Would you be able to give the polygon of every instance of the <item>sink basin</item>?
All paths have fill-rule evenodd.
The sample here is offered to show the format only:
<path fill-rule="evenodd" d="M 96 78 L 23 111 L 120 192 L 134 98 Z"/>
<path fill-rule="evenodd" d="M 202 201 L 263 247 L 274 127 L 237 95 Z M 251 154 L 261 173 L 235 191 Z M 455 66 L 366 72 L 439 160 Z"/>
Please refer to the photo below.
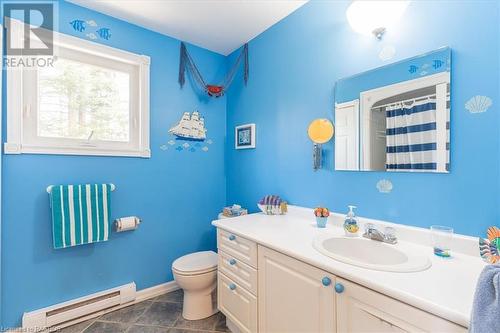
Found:
<path fill-rule="evenodd" d="M 320 235 L 315 238 L 313 242 L 313 247 L 321 253 L 334 259 L 345 263 L 374 270 L 396 272 L 413 272 L 422 271 L 430 267 L 431 263 L 428 257 L 424 255 L 415 254 L 403 249 L 404 247 L 400 245 L 391 245 L 376 241 L 364 238 L 352 238 L 328 235 Z"/>

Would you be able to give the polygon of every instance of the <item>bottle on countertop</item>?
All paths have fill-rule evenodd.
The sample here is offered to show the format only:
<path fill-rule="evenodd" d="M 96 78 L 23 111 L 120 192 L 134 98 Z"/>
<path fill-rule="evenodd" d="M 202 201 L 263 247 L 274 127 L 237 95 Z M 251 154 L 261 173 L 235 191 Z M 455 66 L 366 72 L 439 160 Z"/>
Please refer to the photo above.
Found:
<path fill-rule="evenodd" d="M 346 236 L 351 237 L 357 237 L 358 235 L 359 226 L 355 215 L 354 210 L 357 206 L 349 205 L 349 211 L 346 216 L 343 226 L 345 233 Z"/>

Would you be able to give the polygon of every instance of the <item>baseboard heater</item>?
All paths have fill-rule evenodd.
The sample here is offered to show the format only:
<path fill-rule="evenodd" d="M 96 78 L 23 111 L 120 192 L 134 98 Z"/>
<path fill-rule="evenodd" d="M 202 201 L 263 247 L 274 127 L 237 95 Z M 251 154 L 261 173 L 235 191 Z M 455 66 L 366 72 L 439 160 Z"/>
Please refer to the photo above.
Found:
<path fill-rule="evenodd" d="M 82 317 L 130 302 L 134 301 L 136 297 L 136 286 L 134 282 L 118 287 L 86 296 L 73 300 L 58 304 L 31 312 L 25 312 L 22 321 L 22 329 L 39 329 L 57 326 L 76 319 Z"/>

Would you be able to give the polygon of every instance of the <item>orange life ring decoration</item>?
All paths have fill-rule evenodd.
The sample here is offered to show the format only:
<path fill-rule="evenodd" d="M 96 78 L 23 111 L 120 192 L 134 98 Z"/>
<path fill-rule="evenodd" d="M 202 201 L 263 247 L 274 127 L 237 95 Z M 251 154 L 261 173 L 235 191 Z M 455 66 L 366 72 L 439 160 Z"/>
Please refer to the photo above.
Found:
<path fill-rule="evenodd" d="M 494 226 L 488 228 L 487 233 L 487 239 L 479 238 L 479 243 L 480 255 L 483 260 L 491 264 L 500 263 L 500 229 Z"/>
<path fill-rule="evenodd" d="M 187 68 L 191 74 L 196 84 L 211 97 L 218 97 L 223 96 L 231 84 L 242 61 L 244 62 L 244 82 L 247 83 L 249 74 L 248 48 L 248 44 L 244 45 L 241 52 L 236 61 L 226 76 L 222 84 L 218 85 L 208 84 L 205 81 L 191 56 L 188 52 L 185 43 L 181 41 L 180 52 L 179 74 L 178 81 L 181 87 L 183 87 L 185 83 L 185 72 Z"/>

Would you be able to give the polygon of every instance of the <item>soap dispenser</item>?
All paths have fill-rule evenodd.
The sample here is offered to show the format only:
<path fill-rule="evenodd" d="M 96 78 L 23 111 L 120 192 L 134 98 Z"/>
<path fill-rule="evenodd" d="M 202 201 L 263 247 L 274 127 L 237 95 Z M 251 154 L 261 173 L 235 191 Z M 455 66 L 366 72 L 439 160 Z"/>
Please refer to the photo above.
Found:
<path fill-rule="evenodd" d="M 359 226 L 355 215 L 354 210 L 357 207 L 349 204 L 348 209 L 349 207 L 349 211 L 347 214 L 344 222 L 343 227 L 345 231 L 345 235 L 349 237 L 357 237 L 358 235 Z"/>

